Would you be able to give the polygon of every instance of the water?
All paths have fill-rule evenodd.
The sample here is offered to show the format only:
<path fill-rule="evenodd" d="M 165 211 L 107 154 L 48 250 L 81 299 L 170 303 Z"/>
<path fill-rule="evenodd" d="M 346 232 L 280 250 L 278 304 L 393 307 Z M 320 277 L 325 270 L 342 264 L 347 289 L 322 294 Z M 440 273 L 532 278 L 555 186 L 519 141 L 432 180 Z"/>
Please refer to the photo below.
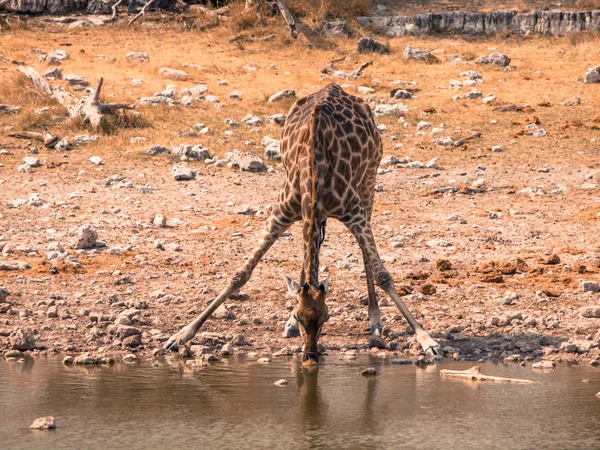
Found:
<path fill-rule="evenodd" d="M 539 382 L 532 385 L 478 383 L 440 378 L 438 371 L 442 368 L 463 370 L 472 367 L 472 362 L 444 363 L 423 368 L 365 359 L 350 363 L 329 357 L 317 371 L 305 371 L 296 360 L 276 360 L 267 365 L 240 359 L 222 362 L 196 373 L 184 371 L 174 362 L 162 361 L 160 367 L 152 367 L 147 361 L 137 365 L 117 364 L 112 367 L 87 368 L 63 367 L 59 359 L 0 362 L 0 448 L 5 449 L 180 449 L 562 449 L 600 449 L 600 400 L 594 396 L 600 389 L 600 371 L 589 366 L 576 368 L 562 365 L 553 372 L 537 372 L 528 367 L 487 363 L 482 365 L 482 374 L 529 379 Z M 29 431 L 28 427 L 35 417 L 55 415 L 58 428 L 53 431 Z M 377 367 L 378 375 L 364 378 L 356 373 L 367 366 Z M 277 387 L 272 384 L 282 377 L 289 381 L 289 386 Z"/>

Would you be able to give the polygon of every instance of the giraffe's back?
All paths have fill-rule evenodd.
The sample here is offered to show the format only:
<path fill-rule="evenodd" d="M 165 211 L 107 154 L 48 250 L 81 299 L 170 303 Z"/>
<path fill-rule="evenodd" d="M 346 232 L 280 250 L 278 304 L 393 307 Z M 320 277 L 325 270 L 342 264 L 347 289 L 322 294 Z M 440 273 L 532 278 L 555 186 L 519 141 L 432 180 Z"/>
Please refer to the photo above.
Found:
<path fill-rule="evenodd" d="M 290 111 L 283 131 L 281 148 L 283 164 L 287 173 L 288 190 L 294 192 L 302 191 L 302 182 L 313 173 L 318 173 L 325 216 L 339 217 L 346 213 L 345 209 L 352 206 L 350 200 L 373 188 L 377 169 L 382 155 L 380 136 L 368 106 L 362 99 L 348 94 L 335 84 L 330 84 L 319 91 L 297 101 Z M 311 135 L 311 126 L 315 129 Z M 311 166 L 316 169 L 312 172 Z"/>

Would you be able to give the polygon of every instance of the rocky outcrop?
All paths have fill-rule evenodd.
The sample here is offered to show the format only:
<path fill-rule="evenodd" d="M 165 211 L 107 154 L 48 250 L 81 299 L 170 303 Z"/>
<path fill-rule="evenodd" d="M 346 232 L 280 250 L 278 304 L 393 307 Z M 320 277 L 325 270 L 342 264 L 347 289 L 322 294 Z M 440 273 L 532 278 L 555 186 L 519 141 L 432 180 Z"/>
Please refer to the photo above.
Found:
<path fill-rule="evenodd" d="M 487 35 L 501 33 L 559 35 L 583 31 L 600 31 L 600 10 L 593 11 L 573 12 L 539 11 L 521 14 L 515 11 L 499 11 L 484 13 L 460 12 L 446 12 L 423 14 L 410 16 L 366 17 L 357 17 L 359 25 L 374 28 L 390 37 L 444 33 L 458 33 L 476 35 Z"/>
<path fill-rule="evenodd" d="M 10 0 L 5 7 L 7 11 L 21 13 L 40 13 L 63 14 L 77 10 L 86 9 L 89 0 Z"/>

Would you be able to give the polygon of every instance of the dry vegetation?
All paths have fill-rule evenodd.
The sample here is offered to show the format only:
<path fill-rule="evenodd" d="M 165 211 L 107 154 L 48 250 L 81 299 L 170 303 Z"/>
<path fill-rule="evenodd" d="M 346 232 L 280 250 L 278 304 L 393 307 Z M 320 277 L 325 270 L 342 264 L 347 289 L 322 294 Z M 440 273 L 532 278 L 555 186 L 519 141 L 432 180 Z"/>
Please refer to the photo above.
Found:
<path fill-rule="evenodd" d="M 27 238 L 45 254 L 44 232 L 53 227 L 63 236 L 67 228 L 91 221 L 103 230 L 101 237 L 111 244 L 133 242 L 133 249 L 122 258 L 94 256 L 83 274 L 62 273 L 44 282 L 49 291 L 59 291 L 69 300 L 93 280 L 93 289 L 72 305 L 92 303 L 115 291 L 125 298 L 147 299 L 153 303 L 153 325 L 170 334 L 198 311 L 197 298 L 208 299 L 223 283 L 222 276 L 237 268 L 238 260 L 254 246 L 253 236 L 262 226 L 262 218 L 238 216 L 226 201 L 263 207 L 272 203 L 283 174 L 240 176 L 229 169 L 214 169 L 195 162 L 203 178 L 187 185 L 174 183 L 169 174 L 173 159 L 145 155 L 149 145 L 201 144 L 220 156 L 236 148 L 261 154 L 260 140 L 264 136 L 278 137 L 281 127 L 268 123 L 257 133 L 244 125 L 226 137 L 225 119 L 285 113 L 293 102 L 267 103 L 267 97 L 285 88 L 294 88 L 299 98 L 332 81 L 319 73 L 331 59 L 346 55 L 352 59 L 337 65 L 347 71 L 372 58 L 375 62 L 358 81 L 348 82 L 347 91 L 356 95 L 358 86 L 374 87 L 376 100 L 388 100 L 391 81 L 417 81 L 417 99 L 408 100 L 407 129 L 394 118 L 381 118 L 391 131 L 384 135 L 384 153 L 424 162 L 437 156 L 445 172 L 404 170 L 381 178 L 386 190 L 376 198 L 374 222 L 383 255 L 395 255 L 389 266 L 397 280 L 420 287 L 424 282 L 411 277 L 418 255 L 426 255 L 430 262 L 417 268 L 432 272 L 439 291 L 432 297 L 417 296 L 408 301 L 425 325 L 437 333 L 458 322 L 468 328 L 468 334 L 490 334 L 474 325 L 492 316 L 518 312 L 542 318 L 553 314 L 566 318 L 564 327 L 539 331 L 570 339 L 575 334 L 577 309 L 598 299 L 577 294 L 580 276 L 558 266 L 481 288 L 480 263 L 524 257 L 534 269 L 546 252 L 562 252 L 563 263 L 571 267 L 586 265 L 586 279 L 598 279 L 598 240 L 600 204 L 597 193 L 580 190 L 582 182 L 598 182 L 600 160 L 600 86 L 582 84 L 586 69 L 600 63 L 599 36 L 478 38 L 434 37 L 392 39 L 390 56 L 364 56 L 355 52 L 355 40 L 334 39 L 334 50 L 316 49 L 302 37 L 294 42 L 277 19 L 235 18 L 235 25 L 182 33 L 181 24 L 150 22 L 130 30 L 121 25 L 70 31 L 59 29 L 12 30 L 1 37 L 1 51 L 7 58 L 32 64 L 42 73 L 47 68 L 31 50 L 67 49 L 72 57 L 61 65 L 61 71 L 85 76 L 93 87 L 104 76 L 103 100 L 136 103 L 174 83 L 178 90 L 204 82 L 226 107 L 219 109 L 204 101 L 189 107 L 138 107 L 135 112 L 122 112 L 101 134 L 99 143 L 72 150 L 67 165 L 55 170 L 40 168 L 32 174 L 17 174 L 15 168 L 28 153 L 23 142 L 5 137 L 10 131 L 51 129 L 54 134 L 69 138 L 88 131 L 81 122 L 64 122 L 64 109 L 38 117 L 34 110 L 50 104 L 31 89 L 10 64 L 0 64 L 0 102 L 24 107 L 19 115 L 0 117 L 0 147 L 11 149 L 12 155 L 2 157 L 0 200 L 2 206 L 39 190 L 48 201 L 64 200 L 75 189 L 85 192 L 81 210 L 73 210 L 67 218 L 31 209 L 7 209 L 0 214 L 0 235 L 16 245 Z M 248 286 L 251 300 L 235 307 L 239 317 L 268 317 L 261 327 L 210 322 L 207 329 L 236 331 L 253 337 L 260 348 L 280 348 L 290 342 L 279 339 L 279 329 L 286 316 L 281 275 L 297 271 L 300 244 L 294 228 L 293 238 L 277 244 Z M 334 264 L 358 248 L 340 226 L 333 225 L 323 254 L 334 281 L 334 309 L 356 300 L 349 291 L 365 293 L 360 261 L 352 261 L 352 270 L 342 270 Z M 451 101 L 452 96 L 470 89 L 448 90 L 449 82 L 470 68 L 484 72 L 483 94 L 494 93 L 500 104 L 532 105 L 534 112 L 498 112 L 476 100 Z M 346 320 L 333 318 L 324 345 L 366 342 L 363 307 Z M 429 190 L 452 182 L 471 183 L 477 164 L 487 165 L 488 182 L 497 189 L 481 195 L 431 196 Z M 465 136 L 481 131 L 481 138 L 459 149 L 433 146 L 431 136 L 414 136 L 419 120 L 448 126 L 448 135 Z M 135 180 L 141 171 L 156 193 L 148 196 L 104 189 L 101 180 L 118 172 Z M 445 57 L 454 53 L 469 61 L 492 50 L 510 55 L 515 71 L 450 64 Z M 16 275 L 0 273 L 3 283 L 22 294 L 18 302 L 38 301 L 43 295 L 35 282 L 16 283 Z M 407 45 L 436 51 L 440 64 L 424 64 L 405 61 L 401 54 Z M 354 14 L 368 3 L 328 1 L 317 17 Z M 183 218 L 186 225 L 158 231 L 141 226 L 158 213 Z M 182 63 L 201 66 L 187 69 L 189 80 L 175 82 L 158 77 L 160 67 L 182 68 Z M 570 186 L 563 196 L 517 196 L 518 189 L 531 186 L 549 191 L 562 183 Z M 182 242 L 184 253 L 173 255 L 156 251 L 151 244 L 157 237 Z M 534 115 L 548 132 L 548 137 L 515 136 Z M 98 271 L 119 269 L 136 279 L 136 286 L 118 286 Z M 389 249 L 387 240 L 410 231 L 418 237 L 405 249 Z M 458 271 L 453 279 L 435 272 L 435 259 L 447 257 Z M 509 311 L 498 299 L 507 288 L 521 292 L 522 300 Z M 199 122 L 206 123 L 212 134 L 193 138 L 177 136 Z M 178 298 L 169 305 L 148 298 L 149 291 L 165 289 Z M 125 53 L 144 50 L 150 54 L 150 63 L 126 63 Z M 455 244 L 452 249 L 430 249 L 424 244 L 431 239 L 447 239 Z M 384 310 L 386 323 L 403 330 L 403 321 L 390 318 L 397 312 L 388 306 Z M 44 151 L 39 158 L 56 163 L 66 160 L 60 153 Z M 144 269 L 135 265 L 133 255 L 143 255 L 153 263 Z M 312 4 L 311 0 L 289 2 L 297 14 Z M 445 219 L 452 213 L 468 219 L 468 225 L 460 226 Z M 92 154 L 102 157 L 106 165 L 97 168 L 86 161 Z M 556 299 L 536 293 L 544 289 L 564 294 Z M 574 96 L 582 98 L 579 106 L 559 105 Z M 60 341 L 63 330 L 45 338 L 51 345 Z M 504 218 L 495 223 L 488 218 L 491 211 L 502 212 Z M 231 240 L 231 234 L 242 230 L 251 239 Z M 44 273 L 40 258 L 32 259 L 36 273 Z M 265 43 L 252 40 L 272 33 L 276 38 Z M 229 99 L 230 92 L 242 90 L 242 101 Z M 147 137 L 144 143 L 130 144 L 131 137 Z M 496 144 L 505 148 L 502 153 L 489 152 Z M 243 38 L 233 43 L 228 40 L 241 31 Z M 552 170 L 548 175 L 536 171 L 545 165 Z M 100 53 L 117 61 L 96 60 Z M 132 79 L 143 79 L 143 85 L 133 86 Z M 191 191 L 198 195 L 193 200 L 185 194 Z M 41 177 L 49 187 L 39 188 Z M 77 333 L 69 331 L 78 346 Z"/>

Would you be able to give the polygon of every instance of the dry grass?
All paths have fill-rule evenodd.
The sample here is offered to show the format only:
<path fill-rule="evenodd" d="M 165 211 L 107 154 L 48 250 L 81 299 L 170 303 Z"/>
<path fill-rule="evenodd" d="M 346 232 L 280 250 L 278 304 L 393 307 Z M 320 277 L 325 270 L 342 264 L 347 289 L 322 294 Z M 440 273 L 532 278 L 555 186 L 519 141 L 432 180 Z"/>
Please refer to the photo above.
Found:
<path fill-rule="evenodd" d="M 399 38 L 390 40 L 392 55 L 368 57 L 376 62 L 365 71 L 365 76 L 346 88 L 352 94 L 359 85 L 375 87 L 377 98 L 388 99 L 389 83 L 395 80 L 415 80 L 420 91 L 417 99 L 405 101 L 412 108 L 405 119 L 414 125 L 421 120 L 428 120 L 435 126 L 446 123 L 449 135 L 464 136 L 475 130 L 482 132 L 482 139 L 460 149 L 444 149 L 431 145 L 431 137 L 414 136 L 414 128 L 404 129 L 395 118 L 380 118 L 392 131 L 384 136 L 384 152 L 424 160 L 437 155 L 445 166 L 459 165 L 466 160 L 482 157 L 485 164 L 537 164 L 542 160 L 569 157 L 573 161 L 591 162 L 598 153 L 598 145 L 590 142 L 591 137 L 600 142 L 600 132 L 585 127 L 560 130 L 568 119 L 588 124 L 600 108 L 599 86 L 581 84 L 585 70 L 600 61 L 599 39 L 591 34 L 565 38 L 513 37 L 506 40 L 442 37 Z M 243 42 L 243 50 L 227 40 L 238 32 L 230 28 L 221 27 L 202 32 L 193 31 L 182 33 L 176 24 L 129 30 L 118 25 L 71 32 L 51 30 L 11 31 L 3 37 L 3 52 L 7 57 L 35 64 L 38 71 L 43 72 L 47 67 L 36 63 L 37 57 L 29 49 L 43 45 L 41 49 L 66 48 L 72 57 L 61 65 L 62 72 L 85 75 L 93 86 L 102 75 L 105 79 L 103 100 L 138 103 L 140 98 L 162 90 L 169 84 L 176 84 L 177 90 L 206 82 L 210 94 L 217 95 L 227 107 L 218 109 L 205 101 L 188 108 L 179 106 L 171 108 L 138 106 L 137 115 L 130 112 L 112 117 L 98 146 L 98 153 L 131 150 L 142 153 L 150 144 L 177 145 L 181 143 L 201 144 L 221 156 L 236 148 L 261 154 L 260 141 L 263 135 L 280 136 L 280 126 L 268 124 L 257 133 L 245 126 L 234 129 L 234 136 L 225 136 L 225 118 L 241 119 L 249 113 L 263 117 L 277 113 L 286 113 L 291 103 L 267 103 L 265 98 L 282 89 L 293 87 L 300 97 L 331 81 L 320 79 L 320 69 L 340 53 L 350 55 L 354 60 L 337 64 L 342 70 L 352 70 L 368 58 L 355 52 L 353 40 L 336 39 L 337 51 L 311 49 L 303 36 L 293 41 L 280 23 L 256 26 L 252 34 L 257 37 L 275 33 L 275 40 L 268 42 Z M 62 124 L 47 117 L 35 117 L 35 109 L 48 105 L 48 100 L 23 87 L 23 80 L 16 75 L 14 67 L 8 66 L 6 72 L 0 72 L 0 101 L 25 107 L 20 115 L 1 118 L 2 123 L 12 129 L 53 127 L 66 137 L 89 131 L 82 123 Z M 457 92 L 446 89 L 451 79 L 459 79 L 458 73 L 469 68 L 483 70 L 485 83 L 480 88 L 485 94 L 494 93 L 502 104 L 532 105 L 549 136 L 542 139 L 522 135 L 511 144 L 513 134 L 523 127 L 512 124 L 526 118 L 523 113 L 498 113 L 476 100 L 450 101 Z M 518 70 L 506 73 L 499 69 L 451 65 L 446 55 L 458 54 L 470 60 L 491 50 L 509 54 Z M 430 65 L 405 62 L 401 55 L 406 45 L 429 49 L 443 49 L 445 53 L 438 53 L 441 64 Z M 202 69 L 187 68 L 189 80 L 175 82 L 157 77 L 161 66 L 181 69 L 183 63 L 200 65 Z M 176 132 L 189 130 L 198 122 L 204 122 L 212 132 L 209 136 L 179 137 Z M 151 63 L 134 64 L 124 61 L 128 51 L 148 51 Z M 574 96 L 582 98 L 581 107 L 566 107 L 558 104 Z M 239 88 L 243 93 L 243 101 L 229 100 L 229 93 Z M 389 135 L 397 135 L 405 148 L 396 151 Z M 505 146 L 505 153 L 491 154 L 488 149 L 495 144 Z M 135 136 L 147 137 L 147 143 L 131 145 L 129 139 Z M 116 63 L 95 60 L 98 54 L 115 57 Z M 424 117 L 422 110 L 432 105 L 437 112 Z M 142 86 L 131 85 L 134 78 L 145 80 Z M 540 102 L 550 102 L 550 108 L 537 107 Z M 221 80 L 228 80 L 228 86 L 218 85 Z M 255 72 L 243 66 L 256 66 Z M 257 145 L 245 145 L 248 140 Z"/>

